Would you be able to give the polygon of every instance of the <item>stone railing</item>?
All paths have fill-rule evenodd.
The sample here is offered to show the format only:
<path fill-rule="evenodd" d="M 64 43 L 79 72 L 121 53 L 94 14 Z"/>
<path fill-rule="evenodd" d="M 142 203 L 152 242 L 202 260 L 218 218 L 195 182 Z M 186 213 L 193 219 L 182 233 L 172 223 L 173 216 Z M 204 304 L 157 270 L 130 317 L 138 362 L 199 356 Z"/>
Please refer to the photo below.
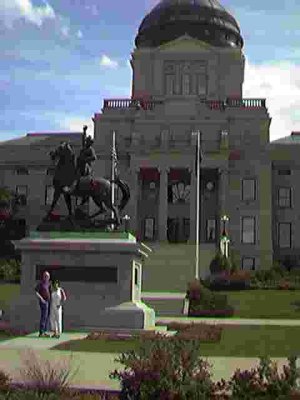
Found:
<path fill-rule="evenodd" d="M 226 100 L 226 106 L 229 107 L 248 108 L 265 108 L 266 106 L 266 99 L 239 99 L 229 98 L 227 99 Z"/>
<path fill-rule="evenodd" d="M 104 102 L 103 108 L 106 109 L 128 109 L 132 108 L 148 110 L 153 110 L 155 106 L 159 102 L 151 100 L 135 99 L 105 99 Z"/>
<path fill-rule="evenodd" d="M 207 99 L 206 104 L 210 109 L 215 110 L 223 110 L 223 111 L 227 108 L 244 108 L 248 109 L 259 108 L 266 108 L 266 99 L 243 99 L 233 98 L 229 98 L 224 101 L 216 100 L 208 100 Z"/>

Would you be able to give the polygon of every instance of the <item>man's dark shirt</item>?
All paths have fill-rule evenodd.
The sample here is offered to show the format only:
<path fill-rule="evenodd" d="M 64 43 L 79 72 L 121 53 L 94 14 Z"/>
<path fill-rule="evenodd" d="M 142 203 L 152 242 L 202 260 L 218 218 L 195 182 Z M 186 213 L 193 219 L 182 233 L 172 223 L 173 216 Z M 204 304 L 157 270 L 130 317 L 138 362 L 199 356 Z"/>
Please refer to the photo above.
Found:
<path fill-rule="evenodd" d="M 46 301 L 50 301 L 51 295 L 50 289 L 51 290 L 50 284 L 51 286 L 50 282 L 40 281 L 38 285 L 36 286 L 35 291 L 39 293 L 42 298 Z"/>

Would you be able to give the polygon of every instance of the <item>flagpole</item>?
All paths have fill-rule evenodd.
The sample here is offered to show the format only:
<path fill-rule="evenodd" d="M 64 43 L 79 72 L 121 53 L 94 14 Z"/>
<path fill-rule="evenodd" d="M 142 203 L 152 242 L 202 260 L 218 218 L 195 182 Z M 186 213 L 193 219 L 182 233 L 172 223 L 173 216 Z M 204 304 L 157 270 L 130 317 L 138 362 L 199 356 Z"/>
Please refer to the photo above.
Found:
<path fill-rule="evenodd" d="M 192 133 L 193 136 L 197 135 L 196 152 L 196 174 L 197 180 L 196 187 L 196 237 L 195 268 L 195 279 L 199 280 L 199 244 L 200 246 L 199 239 L 199 230 L 200 198 L 200 137 L 201 133 L 198 129 L 198 131 Z"/>
<path fill-rule="evenodd" d="M 112 205 L 114 205 L 115 199 L 115 192 L 114 188 L 115 188 L 114 184 L 115 176 L 115 161 L 114 157 L 115 147 L 115 131 L 113 131 L 113 141 L 112 145 L 111 164 L 111 178 L 112 182 L 111 191 L 111 201 Z M 111 215 L 112 220 L 114 218 L 114 214 L 112 210 Z M 113 231 L 114 228 L 114 224 L 111 225 Z"/>

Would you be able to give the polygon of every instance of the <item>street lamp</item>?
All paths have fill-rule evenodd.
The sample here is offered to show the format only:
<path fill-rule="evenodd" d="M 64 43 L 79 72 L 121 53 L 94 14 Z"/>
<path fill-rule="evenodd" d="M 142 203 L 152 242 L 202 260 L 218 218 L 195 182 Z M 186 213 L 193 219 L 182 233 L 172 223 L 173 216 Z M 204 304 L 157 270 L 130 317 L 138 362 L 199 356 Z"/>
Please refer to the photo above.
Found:
<path fill-rule="evenodd" d="M 226 229 L 226 222 L 229 221 L 229 217 L 225 215 L 224 214 L 221 218 L 221 220 L 223 223 L 223 230 L 220 241 L 220 245 L 222 254 L 227 258 L 228 256 L 228 248 L 229 240 L 227 236 Z"/>
<path fill-rule="evenodd" d="M 128 233 L 129 228 L 129 224 L 130 218 L 127 214 L 123 217 L 123 219 L 125 222 L 125 232 Z"/>
<path fill-rule="evenodd" d="M 222 235 L 223 237 L 227 236 L 226 231 L 226 222 L 229 221 L 229 217 L 225 215 L 224 214 L 221 218 L 221 220 L 223 223 L 223 230 Z"/>
<path fill-rule="evenodd" d="M 200 200 L 199 198 L 200 196 L 200 146 L 201 132 L 199 130 L 195 132 L 192 132 L 192 136 L 197 136 L 196 158 L 196 172 L 197 180 L 196 201 L 196 245 L 195 264 L 195 279 L 199 279 L 199 218 Z"/>

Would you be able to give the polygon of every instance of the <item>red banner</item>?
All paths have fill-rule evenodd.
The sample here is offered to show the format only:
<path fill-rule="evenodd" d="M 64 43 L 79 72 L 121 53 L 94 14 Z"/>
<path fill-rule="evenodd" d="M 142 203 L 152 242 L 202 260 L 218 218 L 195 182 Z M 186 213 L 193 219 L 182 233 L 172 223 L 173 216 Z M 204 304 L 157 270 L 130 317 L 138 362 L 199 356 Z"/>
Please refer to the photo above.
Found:
<path fill-rule="evenodd" d="M 160 177 L 160 176 L 159 172 L 157 168 L 142 168 L 140 171 L 140 176 L 142 180 L 147 181 L 159 181 Z"/>

